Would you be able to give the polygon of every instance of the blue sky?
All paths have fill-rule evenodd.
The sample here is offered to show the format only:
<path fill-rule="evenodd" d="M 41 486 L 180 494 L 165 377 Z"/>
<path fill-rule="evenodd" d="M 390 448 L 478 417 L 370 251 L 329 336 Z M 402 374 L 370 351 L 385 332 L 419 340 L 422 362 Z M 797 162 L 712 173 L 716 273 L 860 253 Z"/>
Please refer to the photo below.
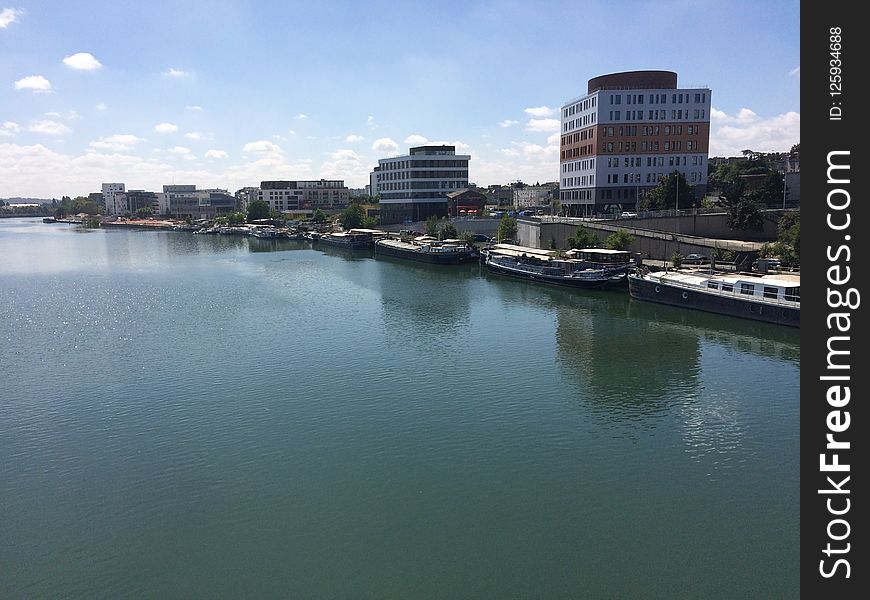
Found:
<path fill-rule="evenodd" d="M 706 85 L 712 89 L 711 155 L 734 155 L 742 150 L 781 151 L 800 141 L 799 2 L 620 1 L 514 2 L 258 1 L 37 1 L 10 3 L 0 0 L 0 197 L 57 197 L 98 191 L 102 181 L 124 181 L 130 189 L 159 190 L 164 183 L 186 183 L 234 190 L 268 179 L 344 179 L 349 187 L 363 187 L 378 158 L 406 152 L 409 146 L 437 142 L 456 143 L 460 152 L 471 153 L 470 180 L 479 184 L 556 181 L 558 176 L 558 107 L 585 92 L 587 79 L 610 72 L 644 69 L 676 70 L 681 87 Z"/>

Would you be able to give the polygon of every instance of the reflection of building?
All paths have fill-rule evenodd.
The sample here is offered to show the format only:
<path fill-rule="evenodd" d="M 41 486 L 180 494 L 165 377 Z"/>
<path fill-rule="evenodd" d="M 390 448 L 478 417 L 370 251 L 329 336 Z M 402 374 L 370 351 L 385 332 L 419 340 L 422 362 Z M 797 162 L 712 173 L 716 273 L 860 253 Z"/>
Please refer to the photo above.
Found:
<path fill-rule="evenodd" d="M 468 187 L 468 165 L 471 155 L 457 155 L 453 145 L 411 147 L 408 155 L 380 159 L 371 176 L 372 193 L 380 196 L 381 220 L 383 224 L 398 223 L 408 220 L 421 221 L 433 215 L 440 218 L 448 214 L 448 194 Z"/>
<path fill-rule="evenodd" d="M 656 187 L 662 177 L 676 171 L 682 173 L 689 184 L 694 185 L 699 199 L 706 192 L 711 92 L 709 88 L 677 88 L 677 74 L 669 71 L 634 71 L 601 76 L 588 80 L 588 93 L 562 106 L 560 158 L 560 199 L 563 211 L 570 217 L 635 206 L 645 191 Z"/>

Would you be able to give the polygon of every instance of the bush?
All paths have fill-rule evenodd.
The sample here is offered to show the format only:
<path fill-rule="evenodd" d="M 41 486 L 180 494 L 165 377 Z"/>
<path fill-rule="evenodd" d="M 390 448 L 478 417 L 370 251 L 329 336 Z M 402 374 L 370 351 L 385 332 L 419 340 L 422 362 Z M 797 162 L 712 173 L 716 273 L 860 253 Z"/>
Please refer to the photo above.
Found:
<path fill-rule="evenodd" d="M 677 251 L 672 255 L 671 260 L 674 268 L 679 268 L 682 264 L 683 259 L 683 255 Z"/>

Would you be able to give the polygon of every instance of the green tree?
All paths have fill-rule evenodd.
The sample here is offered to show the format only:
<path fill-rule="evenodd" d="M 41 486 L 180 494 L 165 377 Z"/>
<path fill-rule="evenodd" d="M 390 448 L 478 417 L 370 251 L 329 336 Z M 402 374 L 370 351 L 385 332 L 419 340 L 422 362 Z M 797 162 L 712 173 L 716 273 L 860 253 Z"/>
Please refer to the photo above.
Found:
<path fill-rule="evenodd" d="M 653 210 L 670 210 L 678 206 L 684 209 L 695 205 L 695 199 L 694 186 L 688 184 L 683 174 L 675 171 L 669 175 L 664 176 L 656 187 L 646 193 L 645 197 L 638 203 L 637 208 L 642 211 Z"/>
<path fill-rule="evenodd" d="M 573 235 L 566 238 L 567 249 L 581 249 L 599 246 L 599 239 L 596 234 L 592 232 L 583 226 L 579 226 Z"/>
<path fill-rule="evenodd" d="M 246 219 L 246 214 L 241 212 L 235 212 L 229 213 L 226 216 L 228 224 L 233 225 L 240 225 L 245 223 Z"/>
<path fill-rule="evenodd" d="M 438 236 L 440 240 L 451 239 L 458 239 L 458 233 L 456 227 L 452 223 L 448 222 L 440 230 Z"/>
<path fill-rule="evenodd" d="M 254 200 L 248 205 L 247 218 L 248 221 L 252 221 L 269 218 L 270 214 L 270 208 L 268 203 L 263 200 Z"/>
<path fill-rule="evenodd" d="M 319 207 L 313 214 L 312 219 L 315 223 L 320 224 L 324 223 L 327 219 L 325 214 Z"/>
<path fill-rule="evenodd" d="M 149 207 L 141 207 L 135 212 L 135 216 L 142 219 L 147 218 L 153 216 L 153 210 Z"/>
<path fill-rule="evenodd" d="M 635 237 L 622 228 L 607 237 L 605 241 L 605 247 L 614 250 L 628 250 L 630 244 L 634 241 Z"/>
<path fill-rule="evenodd" d="M 436 215 L 430 215 L 427 219 L 425 223 L 425 233 L 430 236 L 437 237 L 439 228 L 438 224 L 439 220 Z"/>
<path fill-rule="evenodd" d="M 370 216 L 365 216 L 362 223 L 362 227 L 370 229 L 375 229 L 378 225 L 378 218 Z"/>
<path fill-rule="evenodd" d="M 361 227 L 366 216 L 365 210 L 360 205 L 355 203 L 352 203 L 339 214 L 339 221 L 344 229 L 347 230 Z"/>
<path fill-rule="evenodd" d="M 515 239 L 517 232 L 517 223 L 516 219 L 508 215 L 504 215 L 500 221 L 497 234 L 497 238 L 499 241 L 506 240 L 511 240 Z"/>

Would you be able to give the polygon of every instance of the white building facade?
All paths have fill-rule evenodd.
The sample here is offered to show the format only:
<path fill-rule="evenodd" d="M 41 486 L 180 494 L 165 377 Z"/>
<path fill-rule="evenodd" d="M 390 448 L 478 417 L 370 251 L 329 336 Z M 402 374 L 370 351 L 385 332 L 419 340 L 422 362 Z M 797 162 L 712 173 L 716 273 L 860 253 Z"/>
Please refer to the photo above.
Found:
<path fill-rule="evenodd" d="M 448 214 L 448 194 L 468 187 L 468 167 L 471 155 L 457 155 L 453 145 L 411 147 L 407 155 L 378 159 L 378 166 L 370 175 L 372 194 L 380 197 L 380 220 L 382 224 L 400 223 L 406 221 L 422 221 L 433 215 L 440 218 Z"/>
<path fill-rule="evenodd" d="M 697 199 L 706 192 L 710 121 L 711 92 L 709 88 L 677 88 L 677 74 L 669 71 L 634 71 L 601 76 L 588 80 L 588 93 L 565 104 L 561 111 L 560 171 L 560 201 L 563 215 L 578 216 L 635 208 L 646 192 L 656 187 L 661 178 L 675 171 L 682 173 L 688 183 L 695 186 Z"/>
<path fill-rule="evenodd" d="M 124 183 L 102 183 L 101 189 L 105 205 L 107 215 L 112 216 L 122 215 L 128 211 Z"/>

